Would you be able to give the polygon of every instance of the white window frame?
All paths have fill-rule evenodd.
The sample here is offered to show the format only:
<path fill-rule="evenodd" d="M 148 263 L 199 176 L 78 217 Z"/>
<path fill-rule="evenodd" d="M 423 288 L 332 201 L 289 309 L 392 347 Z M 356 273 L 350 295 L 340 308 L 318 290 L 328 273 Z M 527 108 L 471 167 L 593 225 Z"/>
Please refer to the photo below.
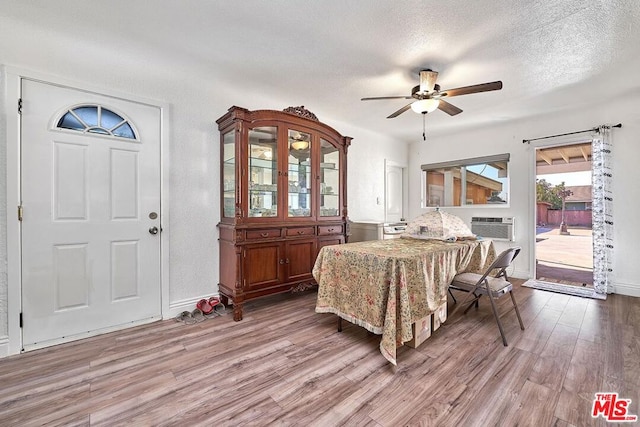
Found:
<path fill-rule="evenodd" d="M 508 207 L 510 204 L 510 183 L 509 166 L 510 154 L 508 153 L 449 161 L 421 165 L 422 175 L 422 187 L 423 195 L 422 208 L 435 207 L 445 207 L 450 208 L 474 206 L 475 207 Z M 493 163 L 504 162 L 506 166 L 505 189 L 506 198 L 505 202 L 474 204 L 472 200 L 471 203 L 466 199 L 467 167 Z M 440 169 L 453 169 L 458 167 L 460 171 L 460 186 L 461 188 L 459 205 L 456 205 L 453 199 L 454 189 L 454 184 L 453 174 L 445 175 L 443 186 L 438 186 L 434 184 L 428 184 L 427 172 Z M 434 197 L 438 198 L 430 202 Z"/>

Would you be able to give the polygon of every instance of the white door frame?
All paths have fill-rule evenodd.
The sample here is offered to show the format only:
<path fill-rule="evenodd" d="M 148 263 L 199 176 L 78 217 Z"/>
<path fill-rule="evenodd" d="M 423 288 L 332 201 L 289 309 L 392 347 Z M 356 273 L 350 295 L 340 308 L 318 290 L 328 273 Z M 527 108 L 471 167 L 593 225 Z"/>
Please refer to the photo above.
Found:
<path fill-rule="evenodd" d="M 161 265 L 160 277 L 161 285 L 161 317 L 166 318 L 169 312 L 169 224 L 169 123 L 169 104 L 132 95 L 97 86 L 9 66 L 5 67 L 6 84 L 6 95 L 5 106 L 7 118 L 7 169 L 6 184 L 7 234 L 8 318 L 8 355 L 20 353 L 22 349 L 22 337 L 19 320 L 22 305 L 21 296 L 21 241 L 20 237 L 21 225 L 18 219 L 17 208 L 21 200 L 20 173 L 20 116 L 18 112 L 18 100 L 20 96 L 21 79 L 25 78 L 84 91 L 149 105 L 160 109 L 161 122 L 160 165 L 161 194 L 160 199 L 161 226 L 163 230 L 160 237 Z"/>
<path fill-rule="evenodd" d="M 385 189 L 384 200 L 384 210 L 385 222 L 389 221 L 387 217 L 387 198 L 388 186 L 387 179 L 388 167 L 397 167 L 402 169 L 402 187 L 403 185 L 402 204 L 403 216 L 406 220 L 408 213 L 408 168 L 406 164 L 387 159 L 384 159 L 384 185 Z"/>
<path fill-rule="evenodd" d="M 530 156 L 530 170 L 529 179 L 531 192 L 529 198 L 531 218 L 531 226 L 529 234 L 531 236 L 529 240 L 529 257 L 531 269 L 530 270 L 529 279 L 536 279 L 537 274 L 536 255 L 536 228 L 537 224 L 536 220 L 537 214 L 536 191 L 536 184 L 537 172 L 536 157 L 537 149 L 583 143 L 593 139 L 593 137 L 587 136 L 582 136 L 572 135 L 570 136 L 558 137 L 545 141 L 537 141 L 529 142 Z"/>

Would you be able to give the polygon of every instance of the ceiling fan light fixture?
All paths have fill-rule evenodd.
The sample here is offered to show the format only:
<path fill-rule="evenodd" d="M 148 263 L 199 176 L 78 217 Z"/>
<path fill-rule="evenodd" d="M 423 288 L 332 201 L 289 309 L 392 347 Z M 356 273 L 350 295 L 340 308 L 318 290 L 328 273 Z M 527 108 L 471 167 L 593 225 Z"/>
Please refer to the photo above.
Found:
<path fill-rule="evenodd" d="M 294 150 L 304 150 L 308 148 L 309 144 L 309 142 L 305 140 L 293 140 L 290 145 Z"/>
<path fill-rule="evenodd" d="M 438 108 L 440 101 L 437 99 L 429 98 L 427 99 L 417 100 L 411 104 L 411 108 L 414 112 L 419 113 L 430 113 L 434 111 Z"/>

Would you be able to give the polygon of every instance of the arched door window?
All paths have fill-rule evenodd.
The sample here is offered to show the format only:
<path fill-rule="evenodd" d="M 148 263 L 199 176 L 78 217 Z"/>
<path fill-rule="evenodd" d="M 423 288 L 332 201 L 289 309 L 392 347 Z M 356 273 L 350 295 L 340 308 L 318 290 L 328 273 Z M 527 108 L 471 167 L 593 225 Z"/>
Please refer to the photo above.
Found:
<path fill-rule="evenodd" d="M 58 121 L 56 127 L 60 129 L 67 129 L 87 133 L 91 133 L 129 139 L 137 140 L 138 138 L 132 126 L 129 121 L 111 110 L 98 105 L 80 105 L 67 110 Z"/>

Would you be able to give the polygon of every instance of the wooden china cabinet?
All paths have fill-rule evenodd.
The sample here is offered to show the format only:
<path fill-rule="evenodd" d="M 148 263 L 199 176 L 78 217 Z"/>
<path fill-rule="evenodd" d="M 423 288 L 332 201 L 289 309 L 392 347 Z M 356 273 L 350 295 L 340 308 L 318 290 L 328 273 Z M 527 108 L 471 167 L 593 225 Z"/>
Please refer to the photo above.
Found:
<path fill-rule="evenodd" d="M 315 284 L 312 271 L 319 249 L 324 246 L 344 243 L 347 235 L 347 150 L 352 138 L 343 136 L 329 126 L 319 122 L 315 115 L 302 107 L 290 107 L 283 111 L 263 110 L 252 111 L 234 106 L 217 121 L 221 137 L 221 220 L 218 225 L 220 237 L 220 280 L 219 287 L 223 302 L 233 299 L 234 321 L 242 320 L 244 301 L 276 293 L 306 289 Z"/>

